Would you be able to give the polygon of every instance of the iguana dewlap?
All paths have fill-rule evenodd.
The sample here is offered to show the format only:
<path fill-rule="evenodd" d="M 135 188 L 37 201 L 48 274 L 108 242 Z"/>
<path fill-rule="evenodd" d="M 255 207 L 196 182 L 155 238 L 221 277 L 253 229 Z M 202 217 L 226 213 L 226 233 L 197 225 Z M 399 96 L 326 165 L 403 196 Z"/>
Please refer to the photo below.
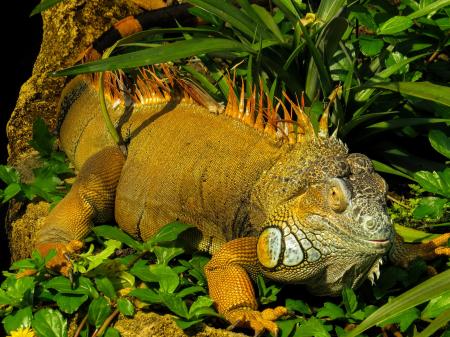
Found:
<path fill-rule="evenodd" d="M 121 96 L 122 80 L 111 75 L 107 88 L 108 111 L 127 147 L 126 157 L 109 135 L 101 116 L 95 82 L 88 76 L 77 77 L 66 86 L 60 102 L 60 115 L 64 118 L 60 130 L 60 141 L 64 150 L 79 172 L 77 180 L 68 195 L 51 211 L 37 241 L 37 247 L 43 254 L 56 247 L 59 255 L 52 262 L 66 268 L 63 253 L 73 248 L 73 240 L 80 240 L 89 233 L 94 223 L 114 219 L 122 229 L 135 237 L 146 240 L 162 226 L 175 220 L 193 224 L 199 230 L 188 238 L 194 248 L 212 253 L 212 258 L 205 269 L 210 293 L 219 311 L 232 323 L 251 327 L 257 332 L 267 329 L 273 333 L 278 330 L 272 321 L 287 312 L 283 307 L 258 312 L 252 281 L 258 274 L 282 282 L 304 284 L 314 294 L 337 294 L 344 286 L 355 287 L 368 277 L 372 279 L 378 272 L 381 259 L 388 254 L 395 263 L 406 264 L 417 256 L 431 258 L 439 254 L 450 254 L 449 249 L 437 246 L 445 244 L 450 235 L 445 235 L 430 243 L 416 246 L 404 244 L 395 234 L 386 210 L 385 196 L 387 187 L 383 179 L 374 172 L 370 160 L 362 154 L 349 154 L 345 145 L 335 137 L 328 135 L 326 114 L 321 121 L 319 133 L 315 132 L 309 119 L 298 106 L 287 98 L 284 103 L 275 104 L 256 91 L 246 100 L 243 95 L 238 99 L 232 90 L 224 109 L 196 87 L 163 66 L 159 70 L 161 76 L 150 70 L 143 71 L 130 97 Z"/>

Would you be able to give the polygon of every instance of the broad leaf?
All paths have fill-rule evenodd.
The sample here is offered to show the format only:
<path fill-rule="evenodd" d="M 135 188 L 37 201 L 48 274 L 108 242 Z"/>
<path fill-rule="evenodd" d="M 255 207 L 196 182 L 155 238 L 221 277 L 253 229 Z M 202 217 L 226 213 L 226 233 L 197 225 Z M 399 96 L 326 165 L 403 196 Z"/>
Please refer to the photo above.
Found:
<path fill-rule="evenodd" d="M 101 326 L 106 319 L 111 313 L 111 308 L 107 300 L 103 297 L 99 297 L 95 299 L 94 299 L 89 306 L 88 313 L 88 317 L 89 323 L 93 325 L 97 328 Z"/>
<path fill-rule="evenodd" d="M 411 18 L 403 16 L 394 16 L 382 24 L 379 28 L 377 32 L 378 34 L 385 35 L 390 35 L 398 33 L 403 31 L 409 28 L 413 25 L 413 22 Z"/>
<path fill-rule="evenodd" d="M 33 316 L 31 306 L 29 306 L 19 310 L 13 314 L 10 314 L 3 319 L 3 325 L 7 333 L 9 333 L 22 327 L 30 327 L 31 325 L 32 318 Z"/>
<path fill-rule="evenodd" d="M 434 129 L 429 132 L 428 137 L 431 144 L 433 148 L 444 156 L 450 159 L 450 137 L 447 136 L 444 132 L 440 130 Z"/>
<path fill-rule="evenodd" d="M 33 329 L 39 337 L 67 337 L 67 321 L 58 310 L 48 309 L 50 308 L 44 308 L 35 313 L 34 317 L 32 321 L 32 327 Z"/>

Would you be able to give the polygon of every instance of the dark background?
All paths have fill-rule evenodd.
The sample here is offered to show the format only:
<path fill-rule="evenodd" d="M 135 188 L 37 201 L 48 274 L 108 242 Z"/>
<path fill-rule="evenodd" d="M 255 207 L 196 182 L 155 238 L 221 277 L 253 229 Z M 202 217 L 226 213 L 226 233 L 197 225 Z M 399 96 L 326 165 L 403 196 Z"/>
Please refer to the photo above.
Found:
<path fill-rule="evenodd" d="M 0 96 L 0 164 L 6 164 L 7 156 L 7 151 L 6 124 L 14 108 L 21 85 L 31 76 L 33 64 L 38 54 L 42 37 L 42 21 L 40 15 L 29 17 L 30 11 L 40 2 L 37 0 L 22 0 L 18 1 L 6 1 L 2 6 L 2 20 L 0 20 L 1 47 L 0 51 L 1 55 Z M 4 221 L 6 213 L 6 205 L 0 205 L 0 264 L 1 270 L 7 269 L 10 263 L 10 259 Z M 0 180 L 0 189 L 5 187 Z"/>

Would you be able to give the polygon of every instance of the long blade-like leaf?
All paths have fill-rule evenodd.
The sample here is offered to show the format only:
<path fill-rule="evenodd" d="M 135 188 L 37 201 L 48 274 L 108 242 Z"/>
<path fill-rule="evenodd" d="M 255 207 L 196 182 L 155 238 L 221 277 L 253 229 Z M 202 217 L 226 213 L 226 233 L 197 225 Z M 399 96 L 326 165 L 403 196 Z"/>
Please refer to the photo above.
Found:
<path fill-rule="evenodd" d="M 402 94 L 408 95 L 432 101 L 446 106 L 450 106 L 450 87 L 434 84 L 430 82 L 393 82 L 391 83 L 380 83 L 368 84 L 367 87 L 373 87 L 385 89 L 398 92 Z"/>
<path fill-rule="evenodd" d="M 35 6 L 30 14 L 30 16 L 36 15 L 37 14 L 45 10 L 54 6 L 64 0 L 44 0 L 36 6 Z"/>
<path fill-rule="evenodd" d="M 450 290 L 450 284 L 449 280 L 450 276 L 450 269 L 443 272 L 423 282 L 417 286 L 405 292 L 394 299 L 377 310 L 366 319 L 357 327 L 349 333 L 346 337 L 354 337 L 373 326 L 380 323 L 393 316 L 397 315 L 406 310 L 427 301 L 440 295 L 446 291 Z"/>
<path fill-rule="evenodd" d="M 439 10 L 439 9 L 450 5 L 450 0 L 438 0 L 432 2 L 428 5 L 423 8 L 416 11 L 408 15 L 409 19 L 414 19 L 427 15 L 432 12 Z"/>
<path fill-rule="evenodd" d="M 147 49 L 111 57 L 107 59 L 74 66 L 54 73 L 52 75 L 59 76 L 75 75 L 82 73 L 98 72 L 103 71 L 136 67 L 178 60 L 187 57 L 215 52 L 237 51 L 254 53 L 254 50 L 239 42 L 226 39 L 214 38 L 200 38 L 181 41 L 155 48 Z"/>

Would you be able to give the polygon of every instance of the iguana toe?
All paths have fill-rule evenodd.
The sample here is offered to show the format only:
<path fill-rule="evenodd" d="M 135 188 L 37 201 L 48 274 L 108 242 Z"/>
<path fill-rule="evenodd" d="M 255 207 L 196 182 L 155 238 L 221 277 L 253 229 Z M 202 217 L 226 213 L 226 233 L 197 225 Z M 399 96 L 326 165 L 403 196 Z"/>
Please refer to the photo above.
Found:
<path fill-rule="evenodd" d="M 47 262 L 46 267 L 49 269 L 54 270 L 60 273 L 65 276 L 69 276 L 71 272 L 72 268 L 72 264 L 70 258 L 71 255 L 80 251 L 83 246 L 82 242 L 77 240 L 73 240 L 66 244 L 62 243 L 44 243 L 37 245 L 37 249 L 38 249 L 42 256 L 46 256 L 52 249 L 56 249 L 56 255 L 51 259 Z"/>
<path fill-rule="evenodd" d="M 244 308 L 239 309 L 235 309 L 224 314 L 225 318 L 232 324 L 228 329 L 233 329 L 237 327 L 247 328 L 251 328 L 255 332 L 253 336 L 260 336 L 263 332 L 267 331 L 273 336 L 277 336 L 279 331 L 278 327 L 274 321 L 283 315 L 287 314 L 287 309 L 283 307 L 279 306 L 279 307 L 267 309 L 261 312 L 250 309 Z"/>

